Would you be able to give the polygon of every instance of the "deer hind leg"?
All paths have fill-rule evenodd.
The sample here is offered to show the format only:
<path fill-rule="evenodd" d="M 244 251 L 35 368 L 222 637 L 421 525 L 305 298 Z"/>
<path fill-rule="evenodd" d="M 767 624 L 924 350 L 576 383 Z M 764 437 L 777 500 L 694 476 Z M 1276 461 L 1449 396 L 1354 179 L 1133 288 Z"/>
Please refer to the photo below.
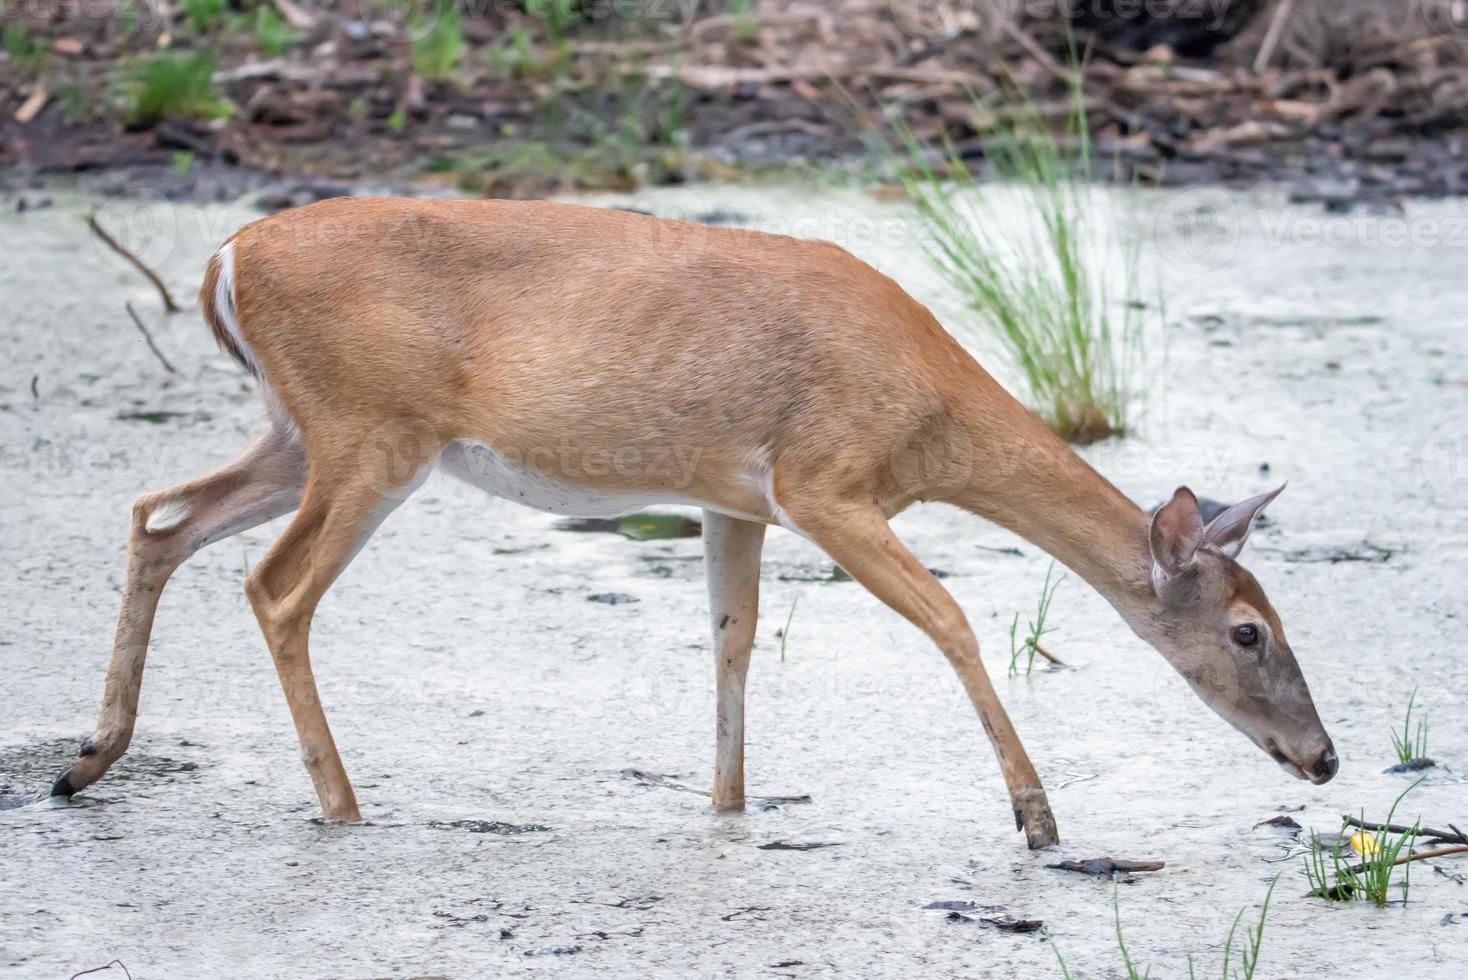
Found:
<path fill-rule="evenodd" d="M 307 474 L 306 452 L 297 435 L 285 427 L 271 426 L 237 459 L 214 473 L 138 499 L 133 505 L 126 580 L 99 720 L 93 734 L 82 743 L 79 757 L 53 784 L 52 795 L 69 796 L 96 781 L 127 750 L 134 728 L 149 638 L 161 592 L 174 571 L 199 549 L 292 511 L 299 505 Z"/>
<path fill-rule="evenodd" d="M 287 529 L 246 581 L 245 589 L 270 650 L 298 736 L 303 759 L 327 820 L 353 822 L 361 821 L 355 795 L 336 748 L 319 697 L 309 656 L 308 635 L 315 609 L 327 590 L 384 519 L 421 483 L 428 471 L 426 466 L 418 470 L 405 486 L 388 490 L 363 467 L 352 462 L 324 464 L 313 457 L 303 505 Z"/>
<path fill-rule="evenodd" d="M 1025 831 L 1029 848 L 1036 849 L 1058 843 L 1058 831 L 1043 788 L 1023 746 L 993 688 L 980 659 L 978 643 L 960 607 L 938 581 L 895 537 L 882 513 L 874 506 L 810 500 L 787 504 L 781 501 L 791 521 L 879 599 L 926 632 L 943 652 L 962 681 L 998 757 L 1011 800 L 1017 828 Z"/>
<path fill-rule="evenodd" d="M 763 524 L 748 522 L 705 510 L 703 525 L 706 570 L 710 600 L 710 615 L 716 664 L 716 755 L 712 799 L 715 810 L 733 811 L 744 810 L 744 691 L 757 620 L 761 555 L 765 528 Z"/>

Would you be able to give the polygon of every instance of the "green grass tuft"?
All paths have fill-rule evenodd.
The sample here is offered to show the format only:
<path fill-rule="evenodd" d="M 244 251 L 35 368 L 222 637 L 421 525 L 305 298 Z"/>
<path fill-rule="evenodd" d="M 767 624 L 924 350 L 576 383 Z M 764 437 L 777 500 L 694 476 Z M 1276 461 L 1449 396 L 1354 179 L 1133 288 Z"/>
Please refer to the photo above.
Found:
<path fill-rule="evenodd" d="M 49 49 L 45 39 L 32 35 L 26 25 L 17 21 L 6 26 L 3 35 L 3 46 L 8 60 L 23 74 L 33 78 L 39 75 L 45 66 Z"/>
<path fill-rule="evenodd" d="M 205 34 L 221 21 L 228 9 L 228 0 L 183 0 L 182 7 L 185 18 L 191 30 L 197 34 Z"/>
<path fill-rule="evenodd" d="M 979 324 L 996 337 L 1024 377 L 1030 406 L 1059 436 L 1081 444 L 1130 431 L 1139 400 L 1133 378 L 1141 353 L 1147 307 L 1138 294 L 1138 243 L 1123 244 L 1098 238 L 1106 217 L 1092 188 L 1092 149 L 1081 90 L 1076 86 L 1063 140 L 1054 134 L 1025 94 L 1012 91 L 997 108 L 974 97 L 976 115 L 996 120 L 982 135 L 986 157 L 1002 181 L 1002 191 L 976 181 L 956 146 L 946 138 L 938 151 L 920 142 L 902 119 L 892 123 L 903 153 L 894 152 L 904 189 L 931 227 L 930 255 L 938 270 L 964 298 Z M 1109 254 L 1121 263 L 1121 289 L 1109 285 L 1115 274 L 1104 267 Z M 1021 221 L 999 206 L 1007 194 L 1015 197 Z"/>
<path fill-rule="evenodd" d="M 126 97 L 124 116 L 129 125 L 145 125 L 176 117 L 198 117 L 215 118 L 228 115 L 230 109 L 214 94 L 212 78 L 215 64 L 213 53 L 205 51 L 189 55 L 160 54 L 133 69 L 125 83 Z"/>
<path fill-rule="evenodd" d="M 1310 894 L 1328 901 L 1371 901 L 1382 908 L 1390 903 L 1389 893 L 1398 867 L 1402 869 L 1402 904 L 1406 903 L 1409 895 L 1411 863 L 1395 864 L 1405 848 L 1410 854 L 1410 842 L 1416 837 L 1420 820 L 1401 834 L 1382 830 L 1373 832 L 1359 831 L 1368 840 L 1374 841 L 1357 862 L 1347 842 L 1351 824 L 1343 820 L 1341 831 L 1335 843 L 1327 844 L 1312 831 L 1310 849 L 1304 856 L 1305 873 L 1311 889 Z M 1423 780 L 1419 779 L 1397 797 L 1382 824 L 1389 826 L 1402 799 Z"/>
<path fill-rule="evenodd" d="M 262 5 L 256 9 L 251 31 L 256 46 L 264 56 L 271 58 L 278 57 L 300 40 L 300 36 L 276 11 L 272 6 Z"/>
<path fill-rule="evenodd" d="M 1419 716 L 1414 736 L 1412 721 L 1417 687 L 1414 686 L 1408 703 L 1402 731 L 1400 737 L 1394 730 L 1391 734 L 1394 751 L 1400 763 L 1406 764 L 1420 758 L 1426 758 L 1428 754 L 1427 728 L 1427 718 L 1423 715 Z"/>
<path fill-rule="evenodd" d="M 1019 655 L 1027 652 L 1027 659 L 1024 672 L 1027 676 L 1031 673 L 1041 637 L 1055 631 L 1055 627 L 1047 627 L 1046 622 L 1055 591 L 1066 577 L 1064 573 L 1051 583 L 1056 562 L 1052 560 L 1047 569 L 1035 619 L 1027 623 L 1028 633 L 1022 641 L 1017 641 L 1018 612 L 1014 615 L 1009 631 L 1011 652 L 1008 674 L 1011 678 L 1017 676 Z"/>
<path fill-rule="evenodd" d="M 1225 944 L 1221 974 L 1222 980 L 1253 980 L 1258 969 L 1269 906 L 1279 875 L 1271 881 L 1259 914 L 1258 924 L 1248 929 L 1239 955 L 1243 973 L 1232 969 L 1234 946 L 1238 928 L 1246 909 L 1240 909 L 1231 926 Z M 1113 881 L 1114 928 L 1125 977 L 1129 980 L 1147 980 L 1150 976 L 1150 967 L 1140 971 L 1131 956 L 1126 944 L 1121 922 L 1119 904 L 1119 886 Z M 1041 934 L 1050 943 L 1064 980 L 1073 980 L 1073 976 L 1052 935 L 1047 929 Z M 1192 955 L 1188 954 L 1188 973 L 1190 980 L 1196 980 L 1195 966 Z"/>
<path fill-rule="evenodd" d="M 1240 952 L 1243 969 L 1242 975 L 1237 975 L 1239 980 L 1253 980 L 1258 968 L 1269 904 L 1280 875 L 1272 879 L 1261 909 L 1257 925 L 1247 928 L 1245 942 Z M 1233 921 L 1225 943 L 1222 971 L 1222 980 L 1235 980 L 1236 974 L 1230 970 L 1236 932 L 1245 910 L 1241 909 Z M 1188 959 L 1190 980 L 1195 980 L 1191 954 Z"/>
<path fill-rule="evenodd" d="M 412 59 L 414 72 L 426 79 L 437 81 L 449 80 L 458 70 L 463 56 L 464 44 L 461 15 L 456 4 L 440 0 L 435 9 L 432 23 L 425 28 L 421 14 L 415 17 Z"/>
<path fill-rule="evenodd" d="M 796 609 L 798 605 L 798 595 L 793 601 L 784 626 L 780 633 L 780 661 L 783 665 L 786 659 L 786 648 L 791 626 Z"/>

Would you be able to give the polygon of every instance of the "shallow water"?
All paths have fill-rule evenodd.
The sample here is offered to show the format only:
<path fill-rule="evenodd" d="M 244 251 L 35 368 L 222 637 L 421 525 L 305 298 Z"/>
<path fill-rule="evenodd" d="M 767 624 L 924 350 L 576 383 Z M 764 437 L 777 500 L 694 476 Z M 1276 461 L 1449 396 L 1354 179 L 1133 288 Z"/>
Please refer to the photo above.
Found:
<path fill-rule="evenodd" d="M 939 653 L 799 537 L 771 531 L 747 719 L 750 813 L 715 816 L 699 794 L 712 780 L 712 690 L 698 539 L 640 541 L 555 530 L 554 519 L 435 478 L 389 521 L 321 605 L 313 634 L 318 682 L 368 825 L 323 826 L 272 666 L 239 585 L 284 521 L 205 550 L 173 579 L 159 611 L 133 751 L 69 806 L 47 800 L 0 811 L 0 971 L 16 976 L 62 976 L 120 958 L 134 976 L 493 975 L 1059 976 L 1054 953 L 1042 936 L 947 919 L 929 903 L 964 901 L 1046 924 L 1075 976 L 1118 974 L 1111 883 L 1044 867 L 1061 859 L 1109 856 L 1167 863 L 1115 888 L 1130 954 L 1159 976 L 1216 974 L 1234 914 L 1251 920 L 1277 872 L 1260 976 L 1459 976 L 1468 948 L 1468 888 L 1462 859 L 1414 864 L 1410 905 L 1329 907 L 1307 898 L 1289 832 L 1256 823 L 1284 812 L 1330 836 L 1345 811 L 1380 819 L 1410 777 L 1382 775 L 1409 691 L 1418 683 L 1439 762 L 1397 815 L 1460 825 L 1468 802 L 1464 585 L 1468 564 L 1468 469 L 1442 451 L 1468 429 L 1468 330 L 1461 304 L 1464 208 L 1453 202 L 1411 205 L 1405 215 L 1332 219 L 1267 198 L 1183 192 L 1133 200 L 1166 296 L 1166 358 L 1155 357 L 1142 435 L 1086 451 L 1129 495 L 1150 505 L 1180 482 L 1227 500 L 1292 481 L 1245 554 L 1279 609 L 1342 759 L 1341 775 L 1320 788 L 1293 780 L 1207 710 L 1091 590 L 1069 577 L 1056 594 L 1051 648 L 1076 668 L 1005 680 L 1009 617 L 1031 612 L 1049 559 L 1028 544 L 949 508 L 917 508 L 897 519 L 898 531 L 962 602 L 986 647 L 986 662 L 1049 790 L 1064 843 L 1046 854 L 1026 851 L 977 720 Z M 227 461 L 261 420 L 256 396 L 190 312 L 164 321 L 150 285 L 88 242 L 78 199 L 0 221 L 0 332 L 7 355 L 0 377 L 0 548 L 6 628 L 0 645 L 0 797 L 16 801 L 46 786 L 92 729 L 115 620 L 130 499 Z M 963 311 L 923 261 L 920 231 L 903 206 L 836 189 L 702 187 L 599 201 L 834 238 L 895 277 L 957 328 Z M 139 247 L 181 297 L 190 297 L 209 252 L 249 210 L 159 206 L 129 214 Z M 167 374 L 125 316 L 130 299 L 179 373 Z"/>

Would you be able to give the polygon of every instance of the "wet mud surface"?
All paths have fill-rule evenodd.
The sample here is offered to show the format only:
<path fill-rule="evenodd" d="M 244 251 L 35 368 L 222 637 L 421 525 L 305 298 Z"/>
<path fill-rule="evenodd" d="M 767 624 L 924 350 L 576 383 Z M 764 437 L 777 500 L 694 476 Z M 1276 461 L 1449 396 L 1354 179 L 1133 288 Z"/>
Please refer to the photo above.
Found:
<path fill-rule="evenodd" d="M 241 581 L 285 525 L 280 521 L 201 552 L 171 580 L 159 611 L 132 751 L 69 805 L 36 799 L 93 729 L 114 627 L 131 499 L 228 461 L 261 421 L 256 396 L 191 312 L 164 321 L 151 286 L 92 247 L 80 218 L 88 202 L 63 201 L 23 216 L 0 206 L 0 344 L 0 500 L 0 941 L 0 976 L 61 977 L 120 958 L 134 977 L 196 976 L 1060 976 L 1040 920 L 1076 976 L 1117 976 L 1113 889 L 1132 958 L 1162 976 L 1216 974 L 1235 913 L 1250 921 L 1277 873 L 1260 975 L 1457 977 L 1468 949 L 1468 867 L 1446 859 L 1415 865 L 1409 905 L 1330 907 L 1308 898 L 1298 856 L 1311 829 L 1334 836 L 1344 812 L 1379 820 L 1411 779 L 1424 778 L 1396 816 L 1462 826 L 1468 799 L 1464 583 L 1468 562 L 1468 486 L 1433 462 L 1433 441 L 1468 423 L 1468 328 L 1461 306 L 1462 249 L 1283 245 L 1245 234 L 1230 261 L 1202 276 L 1163 263 L 1169 328 L 1148 417 L 1137 440 L 1085 450 L 1129 495 L 1150 506 L 1181 481 L 1220 501 L 1291 482 L 1245 557 L 1275 602 L 1341 756 L 1341 775 L 1323 787 L 1293 780 L 1215 716 L 1073 576 L 1056 597 L 1047 644 L 1072 668 L 1006 679 L 1008 624 L 1033 607 L 1049 559 L 1035 548 L 953 509 L 916 508 L 895 525 L 923 561 L 941 570 L 978 631 L 991 675 L 1047 786 L 1064 843 L 1032 854 L 1014 828 L 996 762 L 953 674 L 930 643 L 791 533 L 770 532 L 748 711 L 748 812 L 712 813 L 713 685 L 698 538 L 651 540 L 556 530 L 555 520 L 434 477 L 380 532 L 323 602 L 312 633 L 315 673 L 367 824 L 324 825 Z M 699 188 L 705 206 L 745 215 L 809 216 L 819 228 L 904 212 L 842 192 Z M 179 207 L 159 269 L 179 297 L 191 296 L 209 251 L 249 212 Z M 847 242 L 955 324 L 962 317 L 913 246 Z M 1414 685 L 1431 722 L 1431 770 L 1393 775 L 1390 737 Z M 1045 867 L 1101 854 L 1166 864 L 1122 884 Z M 165 373 L 125 316 L 130 299 L 179 373 Z M 1439 201 L 1407 213 L 1447 219 L 1463 209 Z"/>

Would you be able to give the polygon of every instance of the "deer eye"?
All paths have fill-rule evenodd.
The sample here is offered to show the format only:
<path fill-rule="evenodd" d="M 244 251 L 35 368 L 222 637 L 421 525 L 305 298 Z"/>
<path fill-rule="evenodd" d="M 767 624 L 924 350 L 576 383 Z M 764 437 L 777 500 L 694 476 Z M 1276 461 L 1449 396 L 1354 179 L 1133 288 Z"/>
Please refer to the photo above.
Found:
<path fill-rule="evenodd" d="M 1244 647 L 1252 647 L 1258 643 L 1260 632 L 1257 626 L 1253 624 L 1243 624 L 1233 628 L 1232 634 L 1235 642 Z"/>

